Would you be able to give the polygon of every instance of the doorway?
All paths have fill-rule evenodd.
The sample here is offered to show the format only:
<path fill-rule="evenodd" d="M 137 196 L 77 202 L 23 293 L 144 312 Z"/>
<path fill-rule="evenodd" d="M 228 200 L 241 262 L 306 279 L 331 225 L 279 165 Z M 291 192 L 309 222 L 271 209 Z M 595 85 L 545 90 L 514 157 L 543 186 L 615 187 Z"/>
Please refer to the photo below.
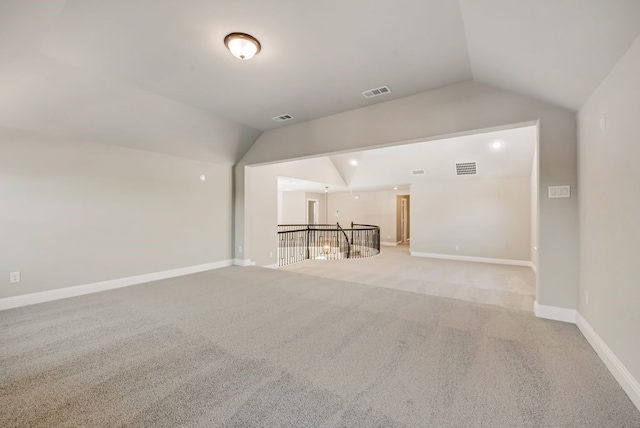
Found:
<path fill-rule="evenodd" d="M 307 224 L 318 224 L 318 200 L 314 199 L 307 199 Z"/>
<path fill-rule="evenodd" d="M 410 242 L 410 195 L 397 195 L 396 236 L 396 242 L 399 244 L 405 244 Z"/>

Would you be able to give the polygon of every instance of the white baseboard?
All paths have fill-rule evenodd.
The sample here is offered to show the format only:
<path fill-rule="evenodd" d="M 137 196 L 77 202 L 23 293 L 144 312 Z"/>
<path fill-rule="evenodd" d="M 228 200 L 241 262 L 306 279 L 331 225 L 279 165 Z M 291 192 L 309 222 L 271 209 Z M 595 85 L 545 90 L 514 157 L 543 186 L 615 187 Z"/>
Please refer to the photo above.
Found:
<path fill-rule="evenodd" d="M 165 279 L 231 266 L 233 260 L 226 260 L 215 262 L 157 272 L 116 279 L 81 285 L 27 294 L 0 299 L 0 311 L 40 303 L 88 294 L 119 288 Z"/>
<path fill-rule="evenodd" d="M 477 262 L 495 264 L 523 266 L 531 267 L 532 265 L 531 261 L 521 260 L 501 259 L 480 257 L 464 256 L 432 253 L 414 252 L 412 250 L 411 255 L 417 257 L 421 257 L 441 259 L 461 261 Z"/>
<path fill-rule="evenodd" d="M 396 246 L 399 244 L 396 242 L 381 241 L 380 244 L 382 246 Z"/>
<path fill-rule="evenodd" d="M 263 266 L 265 268 L 274 269 L 278 269 L 279 267 L 278 263 L 274 263 L 276 264 L 272 264 Z"/>
<path fill-rule="evenodd" d="M 250 260 L 252 259 L 234 259 L 233 264 L 237 266 L 244 266 L 242 267 L 250 266 L 254 266 L 255 264 L 256 263 Z"/>
<path fill-rule="evenodd" d="M 640 410 L 640 384 L 627 369 L 624 365 L 584 318 L 578 313 L 576 318 L 577 326 L 595 351 L 618 382 L 622 387 L 636 407 Z"/>
<path fill-rule="evenodd" d="M 538 304 L 537 301 L 534 301 L 534 313 L 536 317 L 576 324 L 576 319 L 577 311 L 574 309 L 563 308 L 559 307 L 543 305 Z"/>

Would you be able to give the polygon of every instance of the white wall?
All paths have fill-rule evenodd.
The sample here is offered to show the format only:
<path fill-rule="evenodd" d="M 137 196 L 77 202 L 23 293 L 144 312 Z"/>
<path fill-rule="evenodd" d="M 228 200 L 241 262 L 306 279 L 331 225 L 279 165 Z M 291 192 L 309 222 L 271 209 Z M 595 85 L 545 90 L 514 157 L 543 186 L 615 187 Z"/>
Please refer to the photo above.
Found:
<path fill-rule="evenodd" d="M 294 192 L 280 192 L 282 196 L 281 219 L 278 224 L 307 224 L 306 213 L 306 197 L 305 192 L 299 191 Z"/>
<path fill-rule="evenodd" d="M 411 185 L 411 213 L 412 221 L 411 252 L 465 256 L 526 261 L 530 260 L 531 212 L 530 177 L 500 178 L 458 177 L 454 179 L 433 180 L 425 183 Z"/>
<path fill-rule="evenodd" d="M 31 133 L 0 128 L 0 273 L 0 298 L 226 260 L 232 259 L 231 167 L 100 144 L 63 141 Z M 8 284 L 10 271 L 22 271 L 22 283 Z M 199 180 L 200 173 L 207 176 L 205 183 Z"/>
<path fill-rule="evenodd" d="M 401 194 L 408 194 L 406 190 L 402 191 L 386 190 L 384 191 L 351 192 L 330 193 L 328 199 L 330 222 L 335 224 L 336 220 L 336 211 L 339 211 L 338 220 L 343 228 L 350 228 L 351 222 L 363 224 L 368 224 L 380 226 L 380 233 L 381 241 L 392 243 L 396 243 L 396 195 Z M 359 195 L 359 199 L 354 198 Z"/>
<path fill-rule="evenodd" d="M 283 205 L 283 191 L 278 191 L 277 194 L 277 222 L 280 226 L 280 224 L 284 224 L 283 219 L 283 212 L 284 208 Z"/>
<path fill-rule="evenodd" d="M 236 167 L 235 230 L 235 249 L 238 256 L 241 249 L 261 240 L 251 234 L 251 228 L 245 226 L 251 211 L 247 204 L 248 197 L 245 193 L 245 166 L 392 145 L 421 141 L 503 127 L 514 124 L 539 123 L 539 207 L 538 276 L 537 299 L 538 304 L 576 309 L 578 293 L 578 203 L 576 197 L 565 199 L 548 199 L 545 194 L 547 186 L 564 184 L 576 187 L 577 181 L 576 115 L 572 111 L 534 99 L 518 95 L 475 82 L 466 82 L 412 96 L 389 101 L 315 120 L 268 131 L 262 134 Z M 264 254 L 255 254 L 256 259 Z M 255 257 L 245 254 L 241 257 Z"/>
<path fill-rule="evenodd" d="M 640 178 L 638 164 L 640 151 L 640 38 L 633 45 L 579 112 L 579 152 L 580 232 L 581 236 L 580 291 L 579 312 L 588 322 L 635 378 L 637 383 L 640 379 L 640 282 L 638 274 L 638 264 L 640 260 Z M 604 114 L 606 118 L 606 129 L 601 129 Z M 589 292 L 589 305 L 585 302 Z"/>

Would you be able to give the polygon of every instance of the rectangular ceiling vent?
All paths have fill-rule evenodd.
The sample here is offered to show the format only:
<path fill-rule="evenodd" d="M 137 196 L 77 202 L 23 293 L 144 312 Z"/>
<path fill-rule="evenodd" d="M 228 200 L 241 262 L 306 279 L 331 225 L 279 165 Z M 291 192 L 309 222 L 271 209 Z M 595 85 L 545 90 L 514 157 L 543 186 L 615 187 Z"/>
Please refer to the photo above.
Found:
<path fill-rule="evenodd" d="M 475 162 L 466 162 L 456 163 L 456 173 L 458 176 L 465 175 L 476 175 L 477 173 L 477 162 L 473 161 Z"/>
<path fill-rule="evenodd" d="M 424 175 L 425 173 L 424 169 L 415 169 L 410 171 L 413 176 L 417 176 Z"/>
<path fill-rule="evenodd" d="M 292 115 L 288 114 L 282 114 L 284 115 L 276 116 L 271 119 L 277 122 L 282 122 L 294 119 L 294 118 Z"/>
<path fill-rule="evenodd" d="M 362 95 L 366 98 L 370 98 L 379 96 L 387 94 L 391 92 L 391 90 L 388 86 L 385 86 L 381 87 L 372 89 L 362 92 Z"/>

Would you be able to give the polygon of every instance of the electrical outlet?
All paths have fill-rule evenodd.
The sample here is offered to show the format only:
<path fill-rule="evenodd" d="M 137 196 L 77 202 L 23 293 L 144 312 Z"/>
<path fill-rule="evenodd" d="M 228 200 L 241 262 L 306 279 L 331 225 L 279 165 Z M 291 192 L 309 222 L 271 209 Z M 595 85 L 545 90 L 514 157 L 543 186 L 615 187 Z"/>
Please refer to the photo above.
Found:
<path fill-rule="evenodd" d="M 10 275 L 10 283 L 19 283 L 21 280 L 21 275 L 19 271 L 15 272 L 11 272 Z"/>
<path fill-rule="evenodd" d="M 461 250 L 460 249 L 460 248 L 457 244 L 455 247 L 456 252 L 457 251 Z"/>
<path fill-rule="evenodd" d="M 273 254 L 272 250 L 269 254 L 269 257 L 272 258 L 273 258 Z"/>
<path fill-rule="evenodd" d="M 242 246 L 239 246 L 239 253 L 242 253 Z"/>

